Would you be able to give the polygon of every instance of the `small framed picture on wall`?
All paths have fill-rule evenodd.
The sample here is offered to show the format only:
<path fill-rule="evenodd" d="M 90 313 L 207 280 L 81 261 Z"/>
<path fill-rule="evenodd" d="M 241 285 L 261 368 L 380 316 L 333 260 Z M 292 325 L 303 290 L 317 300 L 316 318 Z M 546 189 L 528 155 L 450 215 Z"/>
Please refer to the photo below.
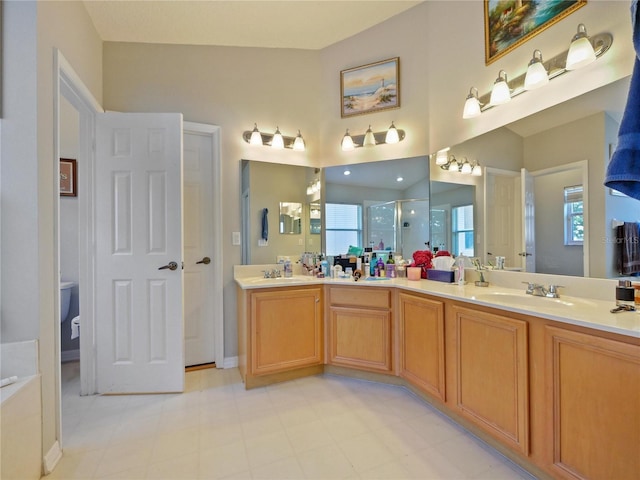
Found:
<path fill-rule="evenodd" d="M 70 196 L 74 197 L 77 196 L 77 163 L 75 159 L 70 159 L 60 158 L 60 196 Z"/>

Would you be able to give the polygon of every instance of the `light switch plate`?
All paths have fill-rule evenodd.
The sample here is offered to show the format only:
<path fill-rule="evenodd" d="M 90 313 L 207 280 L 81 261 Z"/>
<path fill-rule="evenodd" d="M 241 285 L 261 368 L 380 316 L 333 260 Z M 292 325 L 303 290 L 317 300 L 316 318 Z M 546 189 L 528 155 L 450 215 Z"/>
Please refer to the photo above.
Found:
<path fill-rule="evenodd" d="M 240 232 L 232 232 L 232 245 L 241 245 L 241 236 Z"/>
<path fill-rule="evenodd" d="M 260 247 L 264 247 L 268 246 L 268 240 L 260 239 L 258 241 L 258 246 Z"/>

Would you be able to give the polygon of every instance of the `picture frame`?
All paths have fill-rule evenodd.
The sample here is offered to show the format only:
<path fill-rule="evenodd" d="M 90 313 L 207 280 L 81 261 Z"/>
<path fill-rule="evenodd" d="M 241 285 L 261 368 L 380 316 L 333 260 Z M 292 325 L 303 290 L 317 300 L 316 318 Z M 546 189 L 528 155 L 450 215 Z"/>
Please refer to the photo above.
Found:
<path fill-rule="evenodd" d="M 484 0 L 485 52 L 485 63 L 488 65 L 510 52 L 543 31 L 587 4 L 587 0 L 538 0 L 534 2 L 530 0 Z"/>
<path fill-rule="evenodd" d="M 77 164 L 76 159 L 60 158 L 60 184 L 59 188 L 61 196 L 77 197 Z"/>
<path fill-rule="evenodd" d="M 377 112 L 392 109 L 400 108 L 400 83 L 399 56 L 365 65 L 348 69 L 342 70 L 340 74 L 341 116 L 343 118 Z"/>

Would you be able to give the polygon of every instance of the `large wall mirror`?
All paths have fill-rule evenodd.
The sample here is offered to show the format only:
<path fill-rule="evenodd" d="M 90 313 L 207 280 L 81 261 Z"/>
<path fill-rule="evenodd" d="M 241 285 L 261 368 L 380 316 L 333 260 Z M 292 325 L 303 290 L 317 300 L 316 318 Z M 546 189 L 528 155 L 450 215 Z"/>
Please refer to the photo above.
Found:
<path fill-rule="evenodd" d="M 613 227 L 616 221 L 640 222 L 640 201 L 616 194 L 603 186 L 606 167 L 617 140 L 617 133 L 626 101 L 629 82 L 628 78 L 613 83 L 489 133 L 452 147 L 449 153 L 478 160 L 485 167 L 482 183 L 477 186 L 476 200 L 479 205 L 476 244 L 476 255 L 488 263 L 497 255 L 505 256 L 507 267 L 540 273 L 611 278 L 618 276 L 615 231 Z M 446 175 L 451 182 L 451 174 L 438 172 L 432 160 L 432 179 Z"/>
<path fill-rule="evenodd" d="M 430 242 L 429 201 L 429 162 L 426 156 L 324 168 L 325 186 L 324 190 L 325 212 L 325 246 L 327 255 L 337 255 L 346 253 L 350 245 L 369 247 L 380 253 L 392 252 L 404 258 L 410 258 L 415 250 L 424 250 Z"/>
<path fill-rule="evenodd" d="M 276 213 L 280 202 L 298 199 L 303 205 L 302 234 L 281 236 L 290 239 L 274 247 L 270 238 L 268 247 L 257 247 L 258 234 L 250 228 L 248 263 L 270 263 L 282 252 L 314 251 L 338 254 L 362 234 L 362 244 L 383 251 L 393 251 L 406 258 L 428 245 L 478 257 L 484 262 L 493 262 L 496 255 L 505 256 L 507 268 L 543 273 L 611 278 L 617 276 L 614 223 L 618 221 L 640 221 L 640 201 L 616 194 L 603 186 L 606 165 L 617 140 L 617 132 L 626 101 L 630 78 L 625 78 L 519 121 L 451 147 L 450 154 L 478 161 L 483 168 L 483 176 L 477 177 L 441 170 L 429 156 L 329 167 L 323 169 L 324 184 L 316 198 L 307 196 L 306 189 L 320 173 L 315 169 L 243 160 L 243 192 L 250 192 L 251 200 L 246 202 L 243 193 L 243 218 L 253 225 L 258 223 L 260 209 L 269 203 Z M 573 203 L 584 210 L 574 220 L 574 239 L 567 238 L 567 208 Z M 453 209 L 467 214 L 465 228 L 453 230 Z M 281 191 L 292 185 L 300 186 L 297 194 Z M 581 187 L 583 198 L 579 201 L 574 187 Z M 321 217 L 312 223 L 313 210 Z"/>

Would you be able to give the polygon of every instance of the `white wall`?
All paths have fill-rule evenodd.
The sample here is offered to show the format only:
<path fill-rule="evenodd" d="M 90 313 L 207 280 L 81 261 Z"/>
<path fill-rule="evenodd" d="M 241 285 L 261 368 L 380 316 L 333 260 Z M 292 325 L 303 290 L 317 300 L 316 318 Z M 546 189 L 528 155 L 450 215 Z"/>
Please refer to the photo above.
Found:
<path fill-rule="evenodd" d="M 3 2 L 3 109 L 1 185 L 2 194 L 1 241 L 2 314 L 0 330 L 3 342 L 38 339 L 42 390 L 43 435 L 42 452 L 47 453 L 57 440 L 56 421 L 57 415 L 55 366 L 59 358 L 55 336 L 54 312 L 58 305 L 58 293 L 54 287 L 57 276 L 57 254 L 54 250 L 56 215 L 55 190 L 58 180 L 55 169 L 59 156 L 54 152 L 53 103 L 54 80 L 53 63 L 54 48 L 59 48 L 74 67 L 85 84 L 99 101 L 102 97 L 102 44 L 81 2 L 22 2 Z"/>

